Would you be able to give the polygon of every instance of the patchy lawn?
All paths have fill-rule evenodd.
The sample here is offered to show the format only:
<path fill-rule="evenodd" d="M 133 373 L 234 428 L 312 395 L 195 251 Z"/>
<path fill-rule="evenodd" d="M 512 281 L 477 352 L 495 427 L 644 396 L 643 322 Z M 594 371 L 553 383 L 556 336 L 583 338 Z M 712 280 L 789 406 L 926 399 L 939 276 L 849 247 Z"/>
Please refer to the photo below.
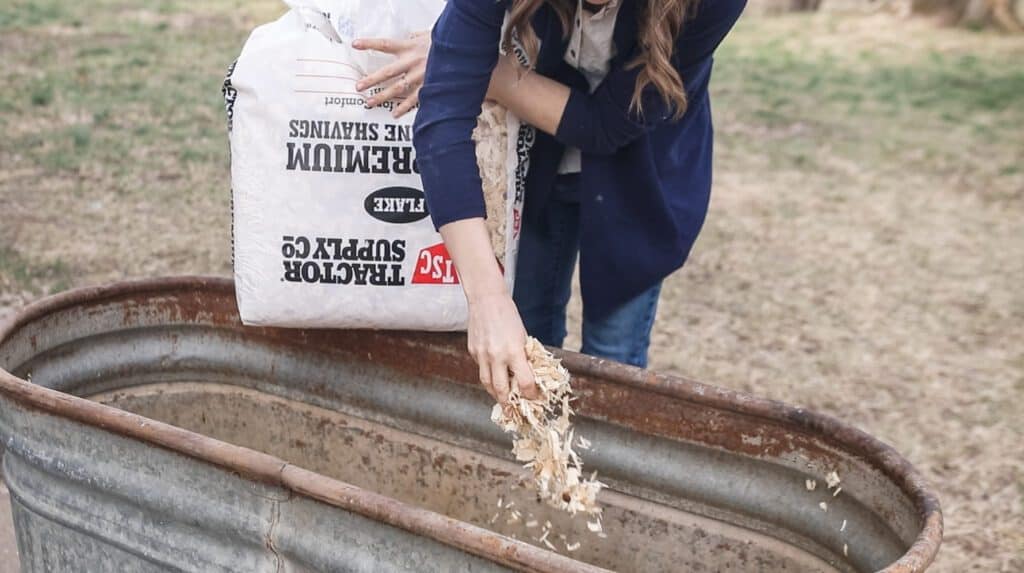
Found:
<path fill-rule="evenodd" d="M 828 412 L 891 442 L 938 486 L 946 513 L 947 537 L 935 571 L 1024 571 L 1024 339 L 1024 65 L 1024 40 L 966 31 L 940 30 L 879 16 L 816 15 L 744 20 L 719 53 L 714 88 L 718 146 L 715 198 L 706 229 L 689 265 L 666 284 L 652 352 L 654 367 Z M 282 13 L 282 4 L 273 0 L 188 2 L 15 0 L 0 7 L 0 224 L 0 313 L 27 299 L 57 290 L 130 276 L 230 272 L 229 185 L 220 81 L 250 28 Z"/>

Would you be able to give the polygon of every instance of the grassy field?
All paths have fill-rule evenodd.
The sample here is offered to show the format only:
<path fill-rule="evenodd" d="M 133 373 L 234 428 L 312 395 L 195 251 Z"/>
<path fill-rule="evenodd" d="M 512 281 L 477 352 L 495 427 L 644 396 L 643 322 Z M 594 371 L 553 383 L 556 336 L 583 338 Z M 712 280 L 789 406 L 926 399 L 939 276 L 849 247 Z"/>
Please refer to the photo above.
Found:
<path fill-rule="evenodd" d="M 714 90 L 718 140 L 715 196 L 707 227 L 689 265 L 666 284 L 652 354 L 654 367 L 828 412 L 861 427 L 894 445 L 938 486 L 946 514 L 947 537 L 935 571 L 1024 571 L 1024 178 L 1024 41 L 977 32 L 937 29 L 884 16 L 824 15 L 744 20 L 719 52 Z M 282 12 L 277 0 L 205 2 L 10 0 L 0 6 L 0 273 L 0 313 L 39 294 L 131 276 L 230 272 L 227 149 L 219 81 L 250 28 Z"/>

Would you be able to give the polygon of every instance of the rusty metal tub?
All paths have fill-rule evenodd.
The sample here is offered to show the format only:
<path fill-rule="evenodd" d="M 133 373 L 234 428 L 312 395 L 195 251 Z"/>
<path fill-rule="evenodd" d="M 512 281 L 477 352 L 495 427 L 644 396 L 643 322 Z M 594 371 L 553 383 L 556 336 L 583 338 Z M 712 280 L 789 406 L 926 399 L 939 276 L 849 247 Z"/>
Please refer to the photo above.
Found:
<path fill-rule="evenodd" d="M 643 571 L 925 571 L 939 548 L 942 522 L 938 501 L 912 467 L 888 446 L 834 419 L 734 392 L 563 352 L 579 394 L 578 430 L 595 444 L 584 460 L 611 485 L 602 498 L 607 540 L 537 504 L 525 489 L 512 487 L 523 473 L 509 455 L 510 440 L 489 422 L 489 397 L 474 383 L 476 370 L 457 335 L 361 331 L 310 331 L 243 327 L 238 321 L 232 283 L 228 280 L 188 277 L 134 282 L 68 292 L 34 304 L 0 327 L 0 431 L 5 449 L 2 472 L 11 492 L 23 571 Z M 537 529 L 495 518 L 499 498 L 542 523 L 549 519 L 566 539 L 551 535 L 558 553 L 536 541 Z M 824 475 L 836 470 L 843 480 L 839 497 L 825 489 Z M 574 553 L 564 548 L 573 539 L 582 543 Z M 818 480 L 814 492 L 805 488 L 805 479 Z"/>

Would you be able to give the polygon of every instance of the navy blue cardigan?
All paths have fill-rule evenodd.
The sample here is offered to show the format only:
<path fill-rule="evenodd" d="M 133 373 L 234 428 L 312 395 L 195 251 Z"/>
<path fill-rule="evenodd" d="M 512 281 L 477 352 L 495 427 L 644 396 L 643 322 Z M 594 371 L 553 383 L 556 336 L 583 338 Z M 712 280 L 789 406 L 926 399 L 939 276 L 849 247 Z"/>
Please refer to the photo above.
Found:
<path fill-rule="evenodd" d="M 587 316 L 601 317 L 683 266 L 702 226 L 708 208 L 711 185 L 713 131 L 708 91 L 713 53 L 741 14 L 747 0 L 703 0 L 679 37 L 673 62 L 683 78 L 690 105 L 679 121 L 652 85 L 644 91 L 642 117 L 629 108 L 639 70 L 625 65 L 636 56 L 638 10 L 646 0 L 623 0 L 614 35 L 617 53 L 608 76 L 592 95 L 583 76 L 562 60 L 567 44 L 559 18 L 546 3 L 531 21 L 542 43 L 535 71 L 573 88 L 555 136 L 539 132 L 530 157 L 524 217 L 534 215 L 546 205 L 566 144 L 582 150 L 581 238 L 580 257 L 581 289 Z M 502 23 L 510 0 L 450 0 L 434 28 L 420 107 L 414 126 L 414 143 L 429 210 L 436 228 L 456 220 L 486 216 L 472 135 L 497 57 Z"/>

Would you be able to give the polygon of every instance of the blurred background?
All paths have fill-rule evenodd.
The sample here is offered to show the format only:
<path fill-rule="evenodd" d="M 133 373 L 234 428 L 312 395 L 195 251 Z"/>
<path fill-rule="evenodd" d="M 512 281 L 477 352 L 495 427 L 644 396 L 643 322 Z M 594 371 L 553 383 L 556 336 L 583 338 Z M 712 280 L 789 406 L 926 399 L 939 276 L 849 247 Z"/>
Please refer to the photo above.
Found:
<path fill-rule="evenodd" d="M 688 266 L 668 281 L 656 324 L 652 367 L 821 411 L 851 422 L 895 446 L 937 486 L 944 508 L 947 534 L 934 571 L 1024 572 L 1024 0 L 752 0 L 747 13 L 719 51 L 712 84 L 717 136 L 715 188 L 707 225 Z M 74 287 L 133 277 L 178 274 L 230 274 L 230 189 L 221 79 L 252 28 L 285 12 L 278 0 L 89 0 L 4 0 L 0 13 L 0 319 L 33 298 Z M 10 530 L 0 494 L 0 539 Z M 0 572 L 14 548 L 0 541 Z"/>

